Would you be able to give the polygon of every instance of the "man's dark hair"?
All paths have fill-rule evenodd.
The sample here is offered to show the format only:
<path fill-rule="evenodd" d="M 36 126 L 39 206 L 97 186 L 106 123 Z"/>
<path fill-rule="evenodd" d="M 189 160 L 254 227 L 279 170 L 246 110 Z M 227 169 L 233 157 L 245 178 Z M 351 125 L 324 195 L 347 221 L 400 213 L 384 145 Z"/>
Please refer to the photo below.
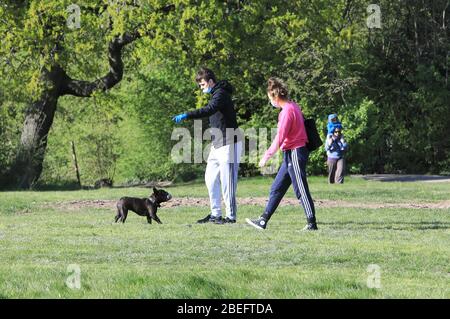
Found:
<path fill-rule="evenodd" d="M 205 67 L 202 67 L 197 73 L 195 80 L 198 83 L 203 79 L 208 82 L 211 78 L 215 84 L 217 82 L 216 79 L 215 75 L 213 71 Z"/>

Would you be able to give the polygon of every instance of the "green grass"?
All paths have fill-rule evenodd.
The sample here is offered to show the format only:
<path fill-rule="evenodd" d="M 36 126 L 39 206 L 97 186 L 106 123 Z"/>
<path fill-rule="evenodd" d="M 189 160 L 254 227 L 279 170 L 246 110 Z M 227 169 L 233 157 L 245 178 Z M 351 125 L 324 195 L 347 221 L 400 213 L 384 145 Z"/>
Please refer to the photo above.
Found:
<path fill-rule="evenodd" d="M 134 189 L 105 189 L 92 191 L 0 192 L 0 298 L 450 298 L 450 209 L 397 209 L 317 208 L 319 231 L 311 233 L 300 232 L 305 220 L 301 207 L 280 207 L 271 221 L 266 231 L 258 231 L 246 225 L 243 218 L 259 216 L 262 206 L 239 206 L 239 222 L 233 225 L 197 225 L 192 222 L 208 213 L 208 208 L 194 207 L 164 208 L 159 215 L 164 224 L 147 224 L 144 218 L 131 213 L 124 225 L 112 223 L 115 212 L 108 209 L 83 208 L 78 211 L 50 208 L 45 205 L 55 202 L 90 199 L 116 199 L 124 195 L 145 196 L 149 189 L 138 188 Z M 312 177 L 309 182 L 314 199 L 342 199 L 355 202 L 377 202 L 402 203 L 426 201 L 430 202 L 448 199 L 450 183 L 394 183 L 370 182 L 357 178 L 348 178 L 345 185 L 330 187 L 322 177 Z M 243 179 L 239 185 L 238 196 L 266 196 L 270 186 L 271 178 Z M 205 197 L 207 191 L 201 182 L 167 188 L 175 196 Z M 71 264 L 78 264 L 81 270 L 81 289 L 69 289 L 65 283 L 70 274 L 66 268 Z M 381 272 L 381 289 L 367 288 L 367 267 L 371 264 L 379 265 Z"/>
<path fill-rule="evenodd" d="M 425 202 L 430 203 L 443 200 L 449 200 L 450 183 L 446 182 L 431 183 L 427 182 L 389 182 L 367 181 L 358 177 L 347 177 L 344 185 L 328 185 L 325 177 L 312 176 L 308 178 L 310 189 L 314 199 L 342 200 L 354 202 L 387 203 L 418 203 Z M 67 201 L 74 200 L 117 199 L 124 195 L 135 196 L 147 196 L 151 190 L 147 188 L 115 188 L 111 189 L 73 191 L 42 191 L 36 192 L 24 191 L 0 193 L 0 212 L 25 210 L 45 202 Z M 240 178 L 238 186 L 238 197 L 267 197 L 273 177 L 258 177 L 256 178 Z M 176 197 L 207 197 L 207 190 L 202 180 L 165 188 Z M 295 197 L 291 187 L 286 196 L 290 198 Z"/>

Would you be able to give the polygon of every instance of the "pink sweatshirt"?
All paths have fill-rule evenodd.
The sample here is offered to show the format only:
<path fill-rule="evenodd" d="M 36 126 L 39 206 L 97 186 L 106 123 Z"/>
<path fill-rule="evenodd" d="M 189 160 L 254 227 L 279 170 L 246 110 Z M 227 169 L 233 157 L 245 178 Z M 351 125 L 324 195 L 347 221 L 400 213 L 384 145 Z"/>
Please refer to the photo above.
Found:
<path fill-rule="evenodd" d="M 266 161 L 274 155 L 279 148 L 283 151 L 295 149 L 306 145 L 308 141 L 304 123 L 303 115 L 299 106 L 294 102 L 290 101 L 285 104 L 280 113 L 278 119 L 277 133 L 270 147 L 266 152 L 263 159 Z"/>

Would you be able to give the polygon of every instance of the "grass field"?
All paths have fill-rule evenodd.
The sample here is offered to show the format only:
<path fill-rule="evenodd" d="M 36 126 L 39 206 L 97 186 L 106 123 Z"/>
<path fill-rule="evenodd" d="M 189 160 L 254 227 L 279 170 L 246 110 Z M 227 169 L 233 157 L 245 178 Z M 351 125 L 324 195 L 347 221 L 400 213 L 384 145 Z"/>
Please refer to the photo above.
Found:
<path fill-rule="evenodd" d="M 265 231 L 259 231 L 247 225 L 243 219 L 260 216 L 264 206 L 239 206 L 238 223 L 233 225 L 199 225 L 194 222 L 208 213 L 208 207 L 192 207 L 162 208 L 158 214 L 164 224 L 147 224 L 145 218 L 130 213 L 125 224 L 113 224 L 114 210 L 107 208 L 81 207 L 77 209 L 64 209 L 65 202 L 88 200 L 114 200 L 124 196 L 146 196 L 150 190 L 143 188 L 116 188 L 86 191 L 0 192 L 0 298 L 450 298 L 450 208 L 410 209 L 392 206 L 377 208 L 316 207 L 319 232 L 300 232 L 306 221 L 301 206 L 284 206 L 279 208 Z M 448 202 L 450 195 L 450 183 L 434 183 L 416 182 L 406 183 L 366 181 L 360 178 L 347 178 L 345 185 L 328 186 L 324 177 L 311 177 L 309 183 L 314 200 L 337 200 L 364 204 L 371 203 L 412 204 Z M 238 188 L 238 197 L 267 197 L 272 178 L 241 179 Z M 202 182 L 165 188 L 175 197 L 207 197 L 206 189 Z M 69 264 L 80 268 L 80 289 L 69 288 L 65 281 L 75 276 Z M 379 270 L 379 288 L 370 288 L 367 283 L 375 274 L 367 268 L 374 263 Z M 287 196 L 294 197 L 291 189 Z"/>

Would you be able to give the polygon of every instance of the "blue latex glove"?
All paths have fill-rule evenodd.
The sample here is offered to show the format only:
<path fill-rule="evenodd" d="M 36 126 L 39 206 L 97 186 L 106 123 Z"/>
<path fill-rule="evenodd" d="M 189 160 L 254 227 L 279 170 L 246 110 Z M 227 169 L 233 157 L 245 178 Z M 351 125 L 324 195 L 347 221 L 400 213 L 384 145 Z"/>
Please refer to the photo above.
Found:
<path fill-rule="evenodd" d="M 185 119 L 187 118 L 187 114 L 181 114 L 174 116 L 172 119 L 174 122 L 179 123 Z"/>

